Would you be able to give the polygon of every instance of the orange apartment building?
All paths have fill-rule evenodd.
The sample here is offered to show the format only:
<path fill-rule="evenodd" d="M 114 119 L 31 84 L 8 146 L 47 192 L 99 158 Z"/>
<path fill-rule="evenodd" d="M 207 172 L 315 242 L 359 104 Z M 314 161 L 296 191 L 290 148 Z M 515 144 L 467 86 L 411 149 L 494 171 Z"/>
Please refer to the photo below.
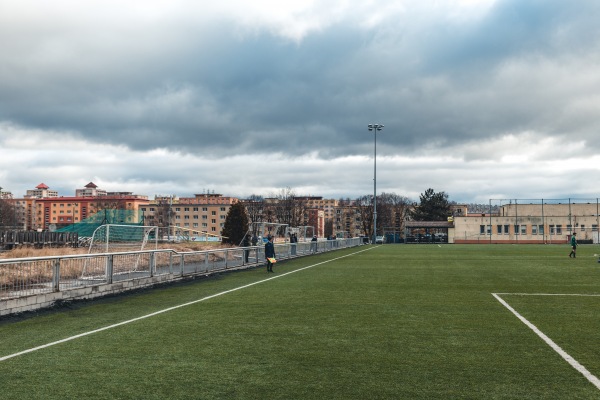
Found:
<path fill-rule="evenodd" d="M 84 196 L 58 196 L 58 192 L 52 190 L 45 184 L 41 183 L 35 189 L 29 190 L 23 198 L 16 198 L 12 200 L 17 214 L 17 221 L 20 229 L 41 231 L 58 229 L 82 221 L 98 211 L 105 208 L 131 210 L 136 211 L 131 218 L 139 218 L 138 212 L 140 206 L 148 204 L 147 196 L 137 195 L 129 193 L 108 193 L 101 191 L 95 195 L 89 192 Z M 85 188 L 97 188 L 91 181 Z M 137 222 L 135 221 L 122 221 L 126 222 Z"/>

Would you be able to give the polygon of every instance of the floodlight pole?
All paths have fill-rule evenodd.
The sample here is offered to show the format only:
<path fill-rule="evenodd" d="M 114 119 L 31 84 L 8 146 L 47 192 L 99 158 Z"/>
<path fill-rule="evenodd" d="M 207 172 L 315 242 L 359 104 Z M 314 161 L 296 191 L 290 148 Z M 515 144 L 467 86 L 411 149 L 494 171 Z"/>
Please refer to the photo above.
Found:
<path fill-rule="evenodd" d="M 374 132 L 374 183 L 373 214 L 373 228 L 374 226 L 373 235 L 373 239 L 372 244 L 376 244 L 377 232 L 377 217 L 376 198 L 377 200 L 376 193 L 376 137 L 377 131 L 381 131 L 385 126 L 381 124 L 368 124 L 368 130 Z"/>

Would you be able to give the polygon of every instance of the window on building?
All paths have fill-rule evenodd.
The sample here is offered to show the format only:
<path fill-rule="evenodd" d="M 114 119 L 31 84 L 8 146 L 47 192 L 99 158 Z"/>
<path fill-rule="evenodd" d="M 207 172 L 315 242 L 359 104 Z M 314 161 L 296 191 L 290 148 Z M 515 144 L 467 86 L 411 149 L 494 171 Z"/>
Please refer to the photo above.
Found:
<path fill-rule="evenodd" d="M 212 210 L 211 215 L 215 216 L 213 215 L 216 215 L 216 211 L 213 211 Z"/>
<path fill-rule="evenodd" d="M 550 235 L 554 235 L 556 234 L 555 225 L 549 225 L 550 231 Z"/>
<path fill-rule="evenodd" d="M 544 235 L 544 225 L 539 225 L 538 227 L 538 231 L 540 235 Z"/>
<path fill-rule="evenodd" d="M 558 224 L 557 226 L 556 224 L 556 233 L 557 235 L 561 235 L 562 233 L 562 225 Z"/>
<path fill-rule="evenodd" d="M 180 210 L 180 207 L 176 207 L 175 210 L 177 212 L 181 211 Z"/>
<path fill-rule="evenodd" d="M 226 211 L 225 207 L 221 207 L 220 210 L 221 212 L 225 212 Z"/>
<path fill-rule="evenodd" d="M 200 210 L 199 209 L 198 207 L 194 207 L 193 210 L 194 211 L 196 212 Z"/>
<path fill-rule="evenodd" d="M 580 229 L 582 232 L 585 231 L 585 225 L 581 225 L 580 228 Z"/>
<path fill-rule="evenodd" d="M 207 212 L 208 211 L 207 207 L 203 207 L 202 210 L 203 212 Z"/>
<path fill-rule="evenodd" d="M 537 235 L 537 225 L 532 225 L 532 235 Z"/>
<path fill-rule="evenodd" d="M 504 225 L 504 234 L 507 235 L 509 234 L 509 225 Z"/>
<path fill-rule="evenodd" d="M 521 225 L 521 233 L 522 235 L 526 235 L 527 233 L 527 225 Z"/>
<path fill-rule="evenodd" d="M 515 235 L 519 235 L 520 233 L 520 225 L 514 225 L 514 229 Z"/>
<path fill-rule="evenodd" d="M 598 231 L 598 225 L 596 224 L 592 224 L 592 231 L 594 232 Z"/>
<path fill-rule="evenodd" d="M 483 234 L 481 235 L 485 234 L 485 225 L 480 225 L 480 234 Z"/>
<path fill-rule="evenodd" d="M 216 224 L 216 219 L 211 219 L 211 223 L 214 224 Z"/>
<path fill-rule="evenodd" d="M 503 226 L 501 225 L 497 225 L 497 234 L 500 235 L 502 234 L 502 230 Z"/>
<path fill-rule="evenodd" d="M 572 232 L 572 226 L 573 225 L 569 224 L 565 226 L 567 227 L 566 228 L 567 232 L 570 232 L 568 233 Z"/>

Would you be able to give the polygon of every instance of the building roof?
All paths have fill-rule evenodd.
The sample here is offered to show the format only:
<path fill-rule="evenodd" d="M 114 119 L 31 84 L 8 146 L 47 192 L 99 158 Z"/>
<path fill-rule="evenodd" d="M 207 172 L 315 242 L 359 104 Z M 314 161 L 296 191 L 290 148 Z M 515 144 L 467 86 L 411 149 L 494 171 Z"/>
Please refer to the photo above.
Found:
<path fill-rule="evenodd" d="M 88 188 L 97 188 L 97 184 L 96 186 L 93 182 L 89 182 L 88 184 L 83 187 Z"/>
<path fill-rule="evenodd" d="M 406 227 L 409 228 L 450 228 L 454 226 L 453 222 L 443 221 L 406 221 Z"/>
<path fill-rule="evenodd" d="M 39 190 L 45 189 L 49 189 L 49 186 L 45 185 L 47 184 L 41 183 L 37 186 L 36 185 L 36 189 L 41 189 Z"/>

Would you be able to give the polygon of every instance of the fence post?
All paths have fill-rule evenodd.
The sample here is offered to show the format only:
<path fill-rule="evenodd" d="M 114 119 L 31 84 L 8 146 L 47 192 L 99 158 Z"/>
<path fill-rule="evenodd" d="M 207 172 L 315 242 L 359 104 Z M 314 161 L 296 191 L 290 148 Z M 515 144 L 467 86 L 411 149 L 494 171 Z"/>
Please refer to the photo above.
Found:
<path fill-rule="evenodd" d="M 113 255 L 109 255 L 107 258 L 106 269 L 106 274 L 107 284 L 112 284 L 113 282 Z"/>
<path fill-rule="evenodd" d="M 155 267 L 156 269 L 155 262 L 155 252 L 151 252 L 153 253 L 150 253 L 149 268 L 150 277 L 153 277 L 155 273 Z"/>
<path fill-rule="evenodd" d="M 229 250 L 225 250 L 225 269 L 229 268 L 228 267 L 228 258 Z"/>
<path fill-rule="evenodd" d="M 59 258 L 55 260 L 53 267 L 53 280 L 52 284 L 53 288 L 53 291 L 56 292 L 60 291 L 60 258 Z"/>

